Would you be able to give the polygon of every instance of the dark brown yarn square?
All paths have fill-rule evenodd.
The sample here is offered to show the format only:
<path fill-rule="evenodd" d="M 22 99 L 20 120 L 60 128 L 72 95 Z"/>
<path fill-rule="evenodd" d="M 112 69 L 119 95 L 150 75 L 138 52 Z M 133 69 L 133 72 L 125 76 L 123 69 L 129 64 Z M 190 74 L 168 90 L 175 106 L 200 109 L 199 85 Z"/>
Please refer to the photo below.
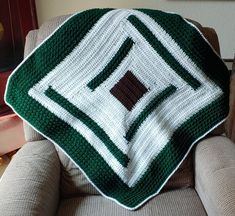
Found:
<path fill-rule="evenodd" d="M 126 108 L 130 111 L 137 102 L 148 90 L 133 74 L 131 71 L 128 71 L 110 91 L 112 95 L 116 97 Z"/>

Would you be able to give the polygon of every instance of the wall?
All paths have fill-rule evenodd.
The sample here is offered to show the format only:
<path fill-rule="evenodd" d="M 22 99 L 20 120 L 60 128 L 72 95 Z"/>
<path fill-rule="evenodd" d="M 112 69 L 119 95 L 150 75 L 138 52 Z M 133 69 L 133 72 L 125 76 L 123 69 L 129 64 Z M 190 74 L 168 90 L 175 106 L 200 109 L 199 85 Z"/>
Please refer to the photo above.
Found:
<path fill-rule="evenodd" d="M 78 11 L 90 8 L 100 7 L 129 8 L 154 8 L 166 11 L 169 11 L 178 13 L 185 17 L 193 19 L 199 21 L 202 25 L 211 27 L 215 28 L 218 34 L 221 47 L 221 53 L 223 58 L 233 58 L 235 51 L 235 1 L 231 0 L 229 1 L 209 0 L 211 1 L 201 0 L 196 1 L 192 0 L 115 0 L 94 0 L 90 1 L 82 0 L 36 0 L 36 4 L 39 24 L 41 24 L 47 20 L 51 18 L 59 15 L 68 14 Z"/>

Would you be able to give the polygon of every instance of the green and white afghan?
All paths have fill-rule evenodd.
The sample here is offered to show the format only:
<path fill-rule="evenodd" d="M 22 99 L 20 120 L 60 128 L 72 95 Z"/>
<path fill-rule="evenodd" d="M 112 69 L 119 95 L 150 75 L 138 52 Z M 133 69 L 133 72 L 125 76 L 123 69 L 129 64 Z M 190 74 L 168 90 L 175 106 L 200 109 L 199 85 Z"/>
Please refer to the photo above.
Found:
<path fill-rule="evenodd" d="M 135 209 L 158 193 L 182 162 L 194 144 L 225 119 L 228 112 L 228 96 L 229 74 L 222 60 L 218 57 L 197 28 L 178 15 L 154 10 L 141 9 L 137 10 L 121 9 L 92 9 L 74 15 L 67 20 L 41 44 L 19 65 L 10 78 L 5 98 L 14 111 L 38 131 L 54 143 L 62 148 L 66 153 L 83 172 L 92 184 L 105 196 L 113 200 L 128 209 Z"/>

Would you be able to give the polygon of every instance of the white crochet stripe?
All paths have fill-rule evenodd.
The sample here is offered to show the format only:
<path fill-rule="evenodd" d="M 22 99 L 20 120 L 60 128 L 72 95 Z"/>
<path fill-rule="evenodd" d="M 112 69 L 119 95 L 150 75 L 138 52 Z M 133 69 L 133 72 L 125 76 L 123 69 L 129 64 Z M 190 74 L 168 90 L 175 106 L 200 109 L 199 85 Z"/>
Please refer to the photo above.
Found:
<path fill-rule="evenodd" d="M 140 12 L 131 10 L 113 10 L 104 15 L 88 33 L 77 47 L 54 69 L 29 91 L 29 95 L 61 119 L 66 122 L 86 138 L 88 142 L 92 145 L 119 177 L 130 187 L 134 187 L 146 171 L 153 160 L 170 140 L 171 136 L 176 129 L 188 118 L 205 106 L 219 97 L 222 93 L 220 89 L 210 83 L 201 86 L 197 91 L 193 91 L 191 87 L 174 72 L 171 68 L 156 52 L 146 40 L 127 19 L 129 15 L 134 14 L 152 31 L 159 40 L 164 36 L 168 42 L 163 45 L 175 56 L 173 51 L 179 49 L 178 45 L 150 17 Z M 111 153 L 101 140 L 85 125 L 79 121 L 75 121 L 72 115 L 53 101 L 47 97 L 44 93 L 49 87 L 50 86 L 71 103 L 83 111 L 101 127 L 115 144 L 123 153 L 128 154 L 130 161 L 127 168 L 123 167 Z M 138 102 L 130 113 L 110 92 L 110 89 L 123 77 L 129 69 L 149 90 Z M 135 43 L 125 59 L 108 79 L 93 92 L 86 86 L 94 77 L 98 75 L 111 60 L 123 43 L 129 36 Z M 130 126 L 149 102 L 159 93 L 171 84 L 177 87 L 177 92 L 166 100 L 150 114 L 142 124 L 130 143 L 128 143 L 124 137 Z M 193 66 L 189 66 L 183 61 L 179 62 L 195 77 L 204 84 L 205 76 L 200 70 Z M 181 50 L 176 52 L 178 58 L 186 59 L 190 61 L 184 52 Z M 162 124 L 166 129 L 161 132 Z M 158 122 L 155 113 L 158 113 Z M 188 98 L 183 101 L 179 99 Z M 172 47 L 167 47 L 169 43 Z M 171 104 L 175 105 L 173 108 Z M 160 39 L 158 36 L 159 31 Z"/>
<path fill-rule="evenodd" d="M 171 54 L 181 65 L 184 68 L 197 79 L 202 83 L 207 82 L 208 78 L 205 73 L 201 71 L 193 61 L 181 48 L 177 43 L 157 22 L 147 15 L 139 11 L 134 11 L 133 14 L 137 16 L 148 28 L 163 45 Z"/>

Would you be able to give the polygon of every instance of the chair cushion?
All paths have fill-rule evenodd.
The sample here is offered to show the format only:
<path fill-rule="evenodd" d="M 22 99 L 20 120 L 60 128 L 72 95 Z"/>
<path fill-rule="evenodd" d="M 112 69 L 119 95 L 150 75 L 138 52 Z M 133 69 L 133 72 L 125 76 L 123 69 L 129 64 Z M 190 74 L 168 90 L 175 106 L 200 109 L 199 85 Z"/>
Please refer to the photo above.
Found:
<path fill-rule="evenodd" d="M 157 197 L 149 201 L 146 205 L 139 209 L 133 212 L 125 209 L 116 204 L 112 201 L 108 200 L 101 196 L 84 196 L 73 198 L 68 199 L 64 199 L 60 201 L 59 208 L 57 214 L 58 216 L 71 215 L 77 215 L 108 216 L 153 216 L 157 215 L 166 216 L 172 215 L 177 216 L 202 216 L 207 215 L 201 202 L 197 194 L 194 189 L 182 189 L 178 190 L 175 190 L 161 194 Z"/>

